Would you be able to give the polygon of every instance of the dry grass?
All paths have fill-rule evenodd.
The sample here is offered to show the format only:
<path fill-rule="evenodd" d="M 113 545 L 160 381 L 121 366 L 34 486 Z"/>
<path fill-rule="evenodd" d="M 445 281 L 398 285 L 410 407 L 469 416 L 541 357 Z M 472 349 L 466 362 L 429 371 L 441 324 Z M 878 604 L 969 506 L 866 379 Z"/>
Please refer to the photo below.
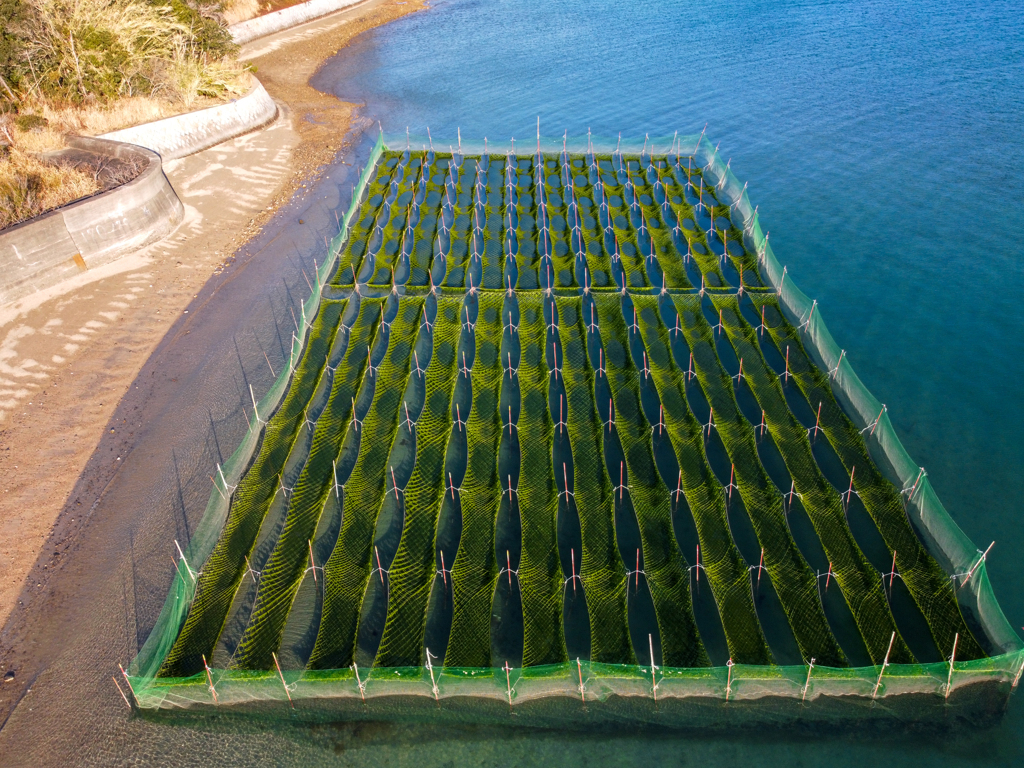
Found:
<path fill-rule="evenodd" d="M 260 0 L 227 0 L 224 4 L 223 18 L 226 25 L 230 25 L 251 19 L 257 16 L 261 11 L 261 4 Z"/>
<path fill-rule="evenodd" d="M 250 78 L 244 66 L 232 60 L 211 61 L 200 55 L 186 43 L 179 41 L 175 45 L 162 73 L 162 79 L 168 89 L 163 93 L 172 95 L 186 111 L 197 108 L 199 101 L 205 98 L 221 99 L 244 94 L 250 84 Z"/>
<path fill-rule="evenodd" d="M 149 91 L 155 66 L 170 55 L 175 39 L 189 32 L 174 16 L 170 8 L 125 0 L 33 0 L 26 51 L 31 89 L 27 95 L 83 101 L 91 97 L 111 98 Z"/>
<path fill-rule="evenodd" d="M 0 162 L 0 230 L 94 193 L 101 188 L 101 184 L 94 174 L 75 167 L 57 163 L 48 163 L 13 146 Z"/>
<path fill-rule="evenodd" d="M 194 7 L 184 2 L 175 6 L 135 0 L 29 0 L 20 101 L 24 103 L 46 100 L 56 103 L 90 104 L 147 95 L 179 100 L 189 109 L 199 96 L 231 96 L 245 68 L 230 58 L 236 48 L 221 22 L 208 14 L 216 5 Z M 258 0 L 234 0 L 240 14 Z"/>
<path fill-rule="evenodd" d="M 64 149 L 67 134 L 98 135 L 209 106 L 244 94 L 253 84 L 247 68 L 230 57 L 234 49 L 225 31 L 201 10 L 133 0 L 30 0 L 22 88 L 18 96 L 18 115 L 0 115 L 0 229 L 132 179 L 142 170 L 120 160 L 76 167 L 66 161 L 44 158 L 46 153 Z M 259 15 L 261 0 L 225 0 L 229 22 Z"/>
<path fill-rule="evenodd" d="M 44 152 L 63 148 L 65 134 L 96 136 L 124 128 L 223 103 L 225 96 L 243 95 L 251 86 L 251 78 L 248 73 L 232 66 L 225 74 L 214 65 L 207 67 L 207 72 L 220 72 L 224 87 L 222 96 L 209 95 L 212 91 L 202 73 L 185 65 L 178 70 L 179 82 L 173 93 L 169 89 L 159 96 L 138 96 L 124 97 L 104 104 L 70 105 L 59 106 L 45 100 L 24 104 L 21 112 L 40 115 L 48 122 L 45 127 L 29 131 L 20 131 L 12 123 L 5 126 L 11 141 L 26 152 Z"/>

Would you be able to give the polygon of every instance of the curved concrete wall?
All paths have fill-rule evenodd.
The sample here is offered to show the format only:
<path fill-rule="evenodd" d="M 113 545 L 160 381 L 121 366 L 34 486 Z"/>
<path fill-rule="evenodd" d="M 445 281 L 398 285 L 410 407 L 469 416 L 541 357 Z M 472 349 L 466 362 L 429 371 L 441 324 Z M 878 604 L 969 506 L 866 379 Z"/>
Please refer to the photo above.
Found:
<path fill-rule="evenodd" d="M 228 29 L 235 43 L 241 44 L 321 17 L 356 4 L 364 0 L 311 0 L 307 2 L 293 6 L 262 16 L 232 25 Z"/>
<path fill-rule="evenodd" d="M 258 128 L 273 120 L 277 113 L 277 106 L 259 81 L 254 78 L 255 85 L 245 96 L 227 103 L 103 134 L 100 138 L 138 145 L 156 152 L 165 160 L 171 160 L 187 156 Z"/>
<path fill-rule="evenodd" d="M 134 157 L 146 161 L 146 168 L 135 179 L 114 189 L 71 204 L 0 232 L 0 307 L 52 285 L 79 272 L 105 264 L 163 238 L 183 220 L 184 208 L 163 173 L 160 157 L 146 149 L 117 142 L 81 137 L 67 141 L 74 149 L 106 157 Z"/>

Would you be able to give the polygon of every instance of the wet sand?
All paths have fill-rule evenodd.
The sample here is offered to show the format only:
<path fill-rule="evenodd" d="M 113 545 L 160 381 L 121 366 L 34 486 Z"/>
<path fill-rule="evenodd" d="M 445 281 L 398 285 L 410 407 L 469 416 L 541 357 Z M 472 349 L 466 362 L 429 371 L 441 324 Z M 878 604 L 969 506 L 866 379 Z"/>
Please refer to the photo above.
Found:
<path fill-rule="evenodd" d="M 56 736 L 77 742 L 80 754 L 108 762 L 113 737 L 100 736 L 108 726 L 122 727 L 126 712 L 108 673 L 131 658 L 148 633 L 171 580 L 173 540 L 186 541 L 201 516 L 210 490 L 209 471 L 232 451 L 244 429 L 250 384 L 259 398 L 281 364 L 298 302 L 306 298 L 313 260 L 324 263 L 323 238 L 336 234 L 335 210 L 348 207 L 348 190 L 367 154 L 351 106 L 314 90 L 306 82 L 320 64 L 358 33 L 423 7 L 421 3 L 370 2 L 248 45 L 241 54 L 258 65 L 258 76 L 283 108 L 278 120 L 267 128 L 164 166 L 186 209 L 186 221 L 168 240 L 0 312 L 0 678 L 13 671 L 13 681 L 0 683 L 0 755 L 34 763 L 61 760 Z"/>

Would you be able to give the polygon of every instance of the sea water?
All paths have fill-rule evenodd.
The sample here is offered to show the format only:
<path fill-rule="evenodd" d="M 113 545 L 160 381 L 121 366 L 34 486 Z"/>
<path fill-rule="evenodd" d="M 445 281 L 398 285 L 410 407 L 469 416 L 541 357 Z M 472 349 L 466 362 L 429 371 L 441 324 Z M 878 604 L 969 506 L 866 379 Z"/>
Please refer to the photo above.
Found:
<path fill-rule="evenodd" d="M 539 115 L 543 135 L 658 136 L 707 132 L 748 188 L 779 259 L 820 310 L 863 381 L 887 405 L 896 430 L 962 528 L 982 548 L 997 541 L 987 564 L 996 595 L 1014 626 L 1024 624 L 1024 585 L 1021 580 L 1024 405 L 1019 394 L 1024 345 L 1019 234 L 1024 216 L 1024 20 L 1010 2 L 680 2 L 582 3 L 563 0 L 448 0 L 361 37 L 320 71 L 313 84 L 364 105 L 360 112 L 390 133 L 432 134 L 438 142 L 466 138 L 532 143 Z M 154 416 L 117 478 L 96 502 L 92 533 L 61 577 L 72 595 L 55 630 L 61 644 L 0 733 L 0 763 L 320 764 L 418 766 L 599 765 L 1024 765 L 1024 704 L 1014 696 L 1001 726 L 985 729 L 930 730 L 793 727 L 685 732 L 681 734 L 539 732 L 509 728 L 348 723 L 313 727 L 222 713 L 128 715 L 109 678 L 146 637 L 167 594 L 171 541 L 189 538 L 210 494 L 207 470 L 230 453 L 245 428 L 246 380 L 261 394 L 269 384 L 261 351 L 247 341 L 266 314 L 286 341 L 292 321 L 284 296 L 306 296 L 305 280 L 290 247 L 311 265 L 321 234 L 327 233 L 354 172 L 340 164 L 328 173 L 330 188 L 304 215 L 305 225 L 284 224 L 256 244 L 283 255 L 270 280 L 245 270 L 219 288 L 219 300 L 196 312 L 192 335 L 169 338 L 151 364 L 188 366 L 178 351 L 199 337 L 197 373 L 181 379 L 177 407 Z M 211 440 L 190 449 L 186 432 L 208 423 Z M 272 345 L 269 361 L 278 364 L 286 344 Z M 117 525 L 119 509 L 133 513 L 131 526 Z"/>
<path fill-rule="evenodd" d="M 535 144 L 537 117 L 543 136 L 662 137 L 704 130 L 747 188 L 778 258 L 798 285 L 813 298 L 864 384 L 884 403 L 909 453 L 925 469 L 950 514 L 981 549 L 996 540 L 987 568 L 997 596 L 1013 626 L 1024 624 L 1024 528 L 1020 523 L 1024 485 L 1024 303 L 1020 295 L 1024 264 L 1019 234 L 1024 228 L 1024 14 L 1014 2 L 755 2 L 739 0 L 700 3 L 653 1 L 583 4 L 566 0 L 444 0 L 425 12 L 364 35 L 317 73 L 313 85 L 364 106 L 363 113 L 390 134 L 432 135 L 436 146 L 485 137 L 504 148 L 511 137 L 527 152 Z M 663 747 L 673 763 L 702 754 L 744 762 L 782 758 L 850 764 L 893 749 L 893 744 L 835 745 L 782 732 L 770 746 L 755 740 L 722 746 L 670 740 Z M 967 748 L 965 741 L 903 743 L 888 761 L 1016 762 L 1024 707 L 1014 701 L 1003 726 Z M 635 741 L 615 739 L 600 747 L 600 760 L 631 763 L 638 755 Z M 558 759 L 569 764 L 599 756 L 570 749 Z"/>

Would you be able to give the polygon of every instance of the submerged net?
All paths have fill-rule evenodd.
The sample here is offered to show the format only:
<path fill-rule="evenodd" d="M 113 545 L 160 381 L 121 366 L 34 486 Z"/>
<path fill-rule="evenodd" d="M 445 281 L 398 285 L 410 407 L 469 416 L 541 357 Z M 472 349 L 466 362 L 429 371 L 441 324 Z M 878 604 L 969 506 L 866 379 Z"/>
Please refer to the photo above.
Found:
<path fill-rule="evenodd" d="M 858 696 L 951 692 L 983 680 L 1014 687 L 1024 665 L 1024 649 L 993 598 L 983 558 L 942 509 L 926 476 L 903 452 L 882 405 L 864 389 L 816 310 L 777 263 L 744 191 L 704 138 L 676 139 L 661 148 L 600 149 L 592 140 L 530 153 L 462 146 L 457 153 L 391 148 L 380 138 L 303 314 L 287 369 L 260 402 L 245 442 L 218 472 L 207 514 L 183 557 L 165 609 L 128 675 L 138 705 L 149 708 L 266 700 L 389 700 L 469 696 L 534 707 L 538 723 L 553 722 L 541 702 L 555 695 L 611 703 L 637 697 L 657 699 Z M 698 599 L 702 580 L 712 597 Z"/>

